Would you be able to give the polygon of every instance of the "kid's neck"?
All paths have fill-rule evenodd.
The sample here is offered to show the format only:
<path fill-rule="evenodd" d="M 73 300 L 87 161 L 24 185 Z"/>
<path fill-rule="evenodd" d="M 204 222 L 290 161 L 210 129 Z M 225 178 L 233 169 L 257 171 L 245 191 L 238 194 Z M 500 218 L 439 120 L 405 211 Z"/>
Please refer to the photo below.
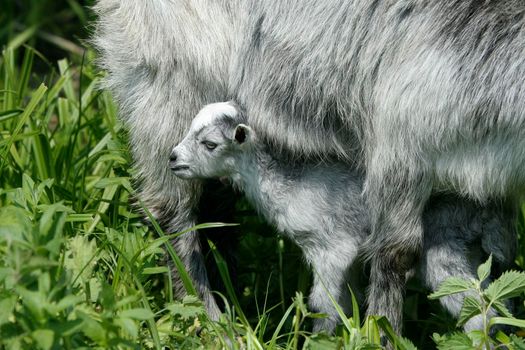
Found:
<path fill-rule="evenodd" d="M 263 215 L 270 221 L 274 221 L 270 209 L 278 206 L 276 194 L 282 193 L 285 179 L 285 173 L 282 168 L 272 156 L 262 148 L 256 148 L 240 155 L 236 160 L 236 171 L 232 174 L 231 179 L 234 186 L 244 193 L 250 203 Z"/>

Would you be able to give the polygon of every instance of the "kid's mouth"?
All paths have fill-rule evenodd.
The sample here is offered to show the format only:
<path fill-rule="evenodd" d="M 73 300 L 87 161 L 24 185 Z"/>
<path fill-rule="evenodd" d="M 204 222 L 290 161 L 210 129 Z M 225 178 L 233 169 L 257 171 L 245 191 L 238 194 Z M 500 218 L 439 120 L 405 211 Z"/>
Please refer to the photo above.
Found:
<path fill-rule="evenodd" d="M 187 165 L 170 165 L 173 174 L 177 177 L 183 179 L 189 179 L 194 178 L 189 166 Z"/>
<path fill-rule="evenodd" d="M 178 163 L 174 160 L 170 160 L 168 163 L 170 169 L 174 172 L 180 172 L 182 171 L 189 170 L 189 165 L 185 164 L 176 164 Z"/>
<path fill-rule="evenodd" d="M 171 170 L 174 171 L 188 170 L 189 168 L 189 166 L 187 165 L 170 165 Z"/>

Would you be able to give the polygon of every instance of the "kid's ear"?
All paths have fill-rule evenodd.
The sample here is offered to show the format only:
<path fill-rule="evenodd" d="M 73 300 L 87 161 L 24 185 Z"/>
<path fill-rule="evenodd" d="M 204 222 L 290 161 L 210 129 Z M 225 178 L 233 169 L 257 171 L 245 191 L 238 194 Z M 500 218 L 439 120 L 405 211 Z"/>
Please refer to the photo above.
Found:
<path fill-rule="evenodd" d="M 247 141 L 249 140 L 252 135 L 252 129 L 248 126 L 244 124 L 241 124 L 237 125 L 234 131 L 234 140 L 239 144 L 243 144 Z"/>

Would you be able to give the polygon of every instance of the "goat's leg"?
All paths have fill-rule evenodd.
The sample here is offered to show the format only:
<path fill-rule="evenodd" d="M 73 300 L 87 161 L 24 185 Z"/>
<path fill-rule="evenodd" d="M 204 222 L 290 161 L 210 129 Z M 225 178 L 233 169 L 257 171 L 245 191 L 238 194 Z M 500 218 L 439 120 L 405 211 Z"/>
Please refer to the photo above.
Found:
<path fill-rule="evenodd" d="M 501 204 L 487 204 L 482 206 L 470 201 L 453 196 L 440 196 L 431 200 L 425 211 L 424 219 L 425 225 L 425 234 L 424 247 L 421 258 L 420 275 L 427 287 L 434 291 L 447 279 L 451 277 L 457 277 L 468 280 L 477 278 L 477 267 L 484 262 L 490 253 L 493 257 L 493 272 L 499 267 L 505 269 L 513 259 L 515 252 L 515 234 L 511 226 L 515 216 L 514 211 Z M 466 293 L 459 293 L 439 299 L 441 304 L 454 317 L 458 318 Z M 481 316 L 475 316 L 464 325 L 464 331 L 479 330 L 483 329 L 483 321 Z M 489 312 L 489 318 L 496 315 L 492 308 Z M 490 277 L 484 283 L 490 283 Z"/>
<path fill-rule="evenodd" d="M 367 247 L 369 257 L 371 262 L 370 283 L 368 294 L 368 315 L 378 315 L 387 316 L 395 331 L 400 332 L 402 327 L 402 312 L 406 273 L 411 268 L 421 249 L 423 238 L 422 211 L 431 191 L 430 186 L 423 181 L 424 177 L 422 173 L 413 171 L 419 168 L 415 165 L 410 166 L 406 164 L 389 163 L 387 159 L 376 157 L 371 163 L 368 169 L 365 192 L 371 215 L 371 221 L 372 235 Z"/>
<path fill-rule="evenodd" d="M 201 186 L 197 183 L 192 183 L 175 179 L 165 186 L 165 190 L 160 193 L 153 191 L 153 185 L 148 187 L 148 178 L 142 184 L 139 195 L 145 206 L 149 209 L 164 231 L 168 234 L 176 233 L 196 225 L 197 219 L 195 212 L 195 207 L 201 194 Z M 211 292 L 198 231 L 191 231 L 172 240 L 171 243 L 190 276 L 198 294 L 202 298 L 207 311 L 211 319 L 217 320 L 221 312 Z M 181 298 L 187 294 L 176 267 L 170 262 L 175 297 Z"/>
<path fill-rule="evenodd" d="M 350 312 L 351 306 L 350 295 L 348 287 L 349 280 L 348 276 L 357 254 L 357 244 L 352 241 L 350 245 L 345 242 L 340 242 L 339 247 L 349 247 L 349 249 L 338 249 L 338 247 L 326 246 L 325 249 L 318 247 L 311 252 L 305 251 L 306 258 L 311 264 L 313 269 L 314 279 L 311 291 L 309 297 L 309 303 L 310 307 L 313 311 L 327 314 L 326 318 L 314 320 L 313 332 L 325 331 L 331 334 L 335 329 L 336 325 L 340 322 L 340 317 L 330 297 L 346 312 Z M 357 286 L 351 286 L 355 289 Z"/>

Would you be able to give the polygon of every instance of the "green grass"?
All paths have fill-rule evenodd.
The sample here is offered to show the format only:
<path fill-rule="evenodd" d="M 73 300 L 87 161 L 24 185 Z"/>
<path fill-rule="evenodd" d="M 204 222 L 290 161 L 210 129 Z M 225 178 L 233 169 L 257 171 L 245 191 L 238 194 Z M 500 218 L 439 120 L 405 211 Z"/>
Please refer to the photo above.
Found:
<path fill-rule="evenodd" d="M 28 0 L 9 3 L 0 15 L 0 19 L 8 19 L 8 25 L 0 29 L 3 45 L 0 60 L 0 349 L 153 348 L 187 348 L 219 349 L 225 347 L 256 349 L 378 349 L 381 328 L 399 350 L 414 348 L 411 343 L 395 335 L 384 318 L 361 318 L 358 311 L 350 319 L 343 315 L 343 323 L 334 337 L 310 333 L 312 320 L 322 316 L 309 312 L 303 295 L 308 292 L 310 275 L 302 263 L 299 250 L 259 221 L 250 209 L 239 202 L 238 220 L 242 234 L 239 239 L 237 283 L 232 282 L 225 260 L 210 240 L 210 257 L 225 287 L 217 297 L 225 300 L 225 312 L 219 322 L 209 321 L 199 300 L 191 295 L 182 300 L 174 300 L 166 255 L 175 262 L 190 294 L 194 289 L 175 252 L 166 243 L 175 233 L 162 231 L 158 225 L 145 226 L 136 207 L 129 204 L 135 195 L 131 181 L 133 171 L 127 145 L 126 132 L 117 117 L 117 108 L 108 92 L 97 89 L 103 74 L 94 68 L 94 53 L 88 50 L 84 54 L 75 35 L 86 36 L 83 26 L 89 22 L 89 13 L 81 9 L 86 2 L 69 1 Z M 447 316 L 434 301 L 427 301 L 427 291 L 411 284 L 406 300 L 406 333 L 420 350 L 437 346 L 447 350 L 453 343 L 468 348 L 476 347 L 477 338 L 489 343 L 488 330 L 483 338 L 455 332 L 456 321 Z M 499 332 L 496 337 L 499 343 L 515 343 L 511 348 L 522 349 L 515 336 Z M 517 261 L 520 268 L 524 268 L 525 246 L 521 241 Z M 515 295 L 520 296 L 518 314 L 523 319 L 523 292 L 518 285 Z M 53 10 L 51 18 L 44 18 L 40 11 L 47 6 Z M 522 322 L 506 317 L 496 322 L 512 322 L 521 328 Z M 200 226 L 204 230 L 217 224 Z"/>

